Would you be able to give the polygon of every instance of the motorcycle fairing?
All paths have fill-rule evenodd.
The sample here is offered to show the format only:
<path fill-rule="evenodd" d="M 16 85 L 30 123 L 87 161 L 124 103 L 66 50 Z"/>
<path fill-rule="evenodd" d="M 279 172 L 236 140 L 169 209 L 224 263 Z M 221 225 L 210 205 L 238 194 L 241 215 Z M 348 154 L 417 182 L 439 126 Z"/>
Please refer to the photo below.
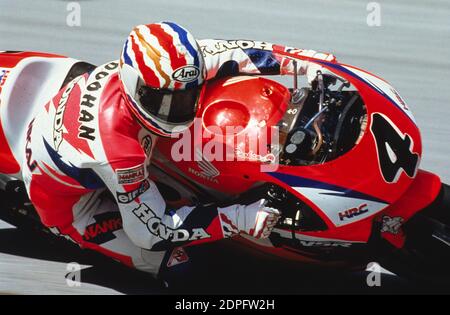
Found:
<path fill-rule="evenodd" d="M 298 182 L 308 180 L 320 183 L 320 187 L 336 186 L 349 192 L 356 192 L 367 196 L 365 198 L 354 198 L 353 207 L 358 208 L 364 202 L 371 203 L 375 197 L 379 202 L 366 213 L 353 221 L 356 222 L 379 212 L 399 199 L 405 192 L 413 181 L 418 168 L 422 149 L 420 134 L 413 117 L 405 103 L 394 89 L 386 82 L 368 73 L 353 67 L 322 61 L 317 61 L 330 70 L 349 81 L 359 92 L 367 109 L 368 118 L 368 127 L 361 141 L 349 152 L 332 161 L 323 164 L 301 167 L 280 166 L 278 173 L 295 177 L 301 175 Z M 373 114 L 379 114 L 389 118 L 389 122 L 394 125 L 394 129 L 398 130 L 400 135 L 408 135 L 411 139 L 411 153 L 420 156 L 415 165 L 413 176 L 410 176 L 399 166 L 397 181 L 390 182 L 386 181 L 382 174 L 375 136 L 372 131 Z M 337 224 L 335 217 L 336 210 L 333 208 L 341 206 L 343 211 L 350 206 L 340 202 L 344 198 L 336 198 L 332 208 L 317 207 L 335 226 L 343 224 Z M 304 196 L 316 205 L 323 204 L 323 197 L 333 193 L 331 188 L 330 192 L 324 191 Z M 307 190 L 303 187 L 295 190 L 300 193 Z"/>
<path fill-rule="evenodd" d="M 4 80 L 0 90 L 0 161 L 0 173 L 8 174 L 19 178 L 20 171 L 23 159 L 27 125 L 35 113 L 47 103 L 50 98 L 56 94 L 70 69 L 78 61 L 74 59 L 52 54 L 33 52 L 0 52 L 0 70 L 8 71 L 8 77 Z"/>
<path fill-rule="evenodd" d="M 317 247 L 339 244 L 361 244 L 367 242 L 370 236 L 374 218 L 381 214 L 379 219 L 383 221 L 383 216 L 400 217 L 405 221 L 436 198 L 441 185 L 438 176 L 417 170 L 422 152 L 420 134 L 409 108 L 397 92 L 385 81 L 367 72 L 352 66 L 318 60 L 278 50 L 280 55 L 319 63 L 337 75 L 349 81 L 358 91 L 364 102 L 367 111 L 368 123 L 361 140 L 349 151 L 333 160 L 320 164 L 301 166 L 280 165 L 276 172 L 260 172 L 261 161 L 249 160 L 230 163 L 204 159 L 188 162 L 170 163 L 170 146 L 177 139 L 167 139 L 160 141 L 156 149 L 164 159 L 158 165 L 165 171 L 169 170 L 186 181 L 194 190 L 200 187 L 204 190 L 219 192 L 223 197 L 237 195 L 263 183 L 274 183 L 286 189 L 315 211 L 328 228 L 320 231 L 277 228 L 273 233 L 285 237 L 306 241 Z M 249 121 L 265 119 L 269 126 L 276 125 L 289 105 L 290 95 L 288 89 L 276 82 L 264 78 L 248 77 L 218 79 L 208 83 L 208 90 L 203 97 L 198 117 L 205 118 L 206 112 L 210 121 L 223 110 L 228 110 L 244 128 Z M 0 93 L 0 125 L 10 120 L 8 115 L 19 113 L 23 119 L 29 120 L 29 107 L 13 108 L 6 97 L 16 82 L 18 70 L 29 63 L 49 64 L 53 71 L 42 71 L 36 76 L 41 87 L 51 83 L 53 89 L 58 89 L 60 85 L 54 83 L 61 80 L 76 60 L 56 55 L 24 52 L 0 53 L 0 69 L 8 69 L 8 77 L 3 80 L 3 89 Z M 416 154 L 418 158 L 412 176 L 399 166 L 393 181 L 387 181 L 383 175 L 376 135 L 372 129 L 374 117 L 384 117 L 401 140 L 410 139 L 409 146 L 411 154 Z M 0 128 L 1 160 L 7 162 L 0 165 L 0 172 L 12 174 L 18 172 L 21 158 L 14 153 L 17 144 L 11 134 L 7 134 Z M 382 236 L 400 248 L 404 239 L 402 233 L 394 234 L 388 231 Z M 292 251 L 299 248 L 272 248 L 270 242 L 265 246 L 280 255 L 301 258 Z M 389 158 L 393 156 L 390 149 L 386 149 Z M 202 141 L 211 139 L 211 132 Z M 45 89 L 46 93 L 52 93 L 51 89 Z M 36 95 L 29 93 L 30 99 Z M 256 136 L 259 130 L 253 130 Z M 58 64 L 62 67 L 52 68 Z M 255 98 L 255 90 L 259 96 Z"/>
<path fill-rule="evenodd" d="M 295 195 L 315 211 L 326 224 L 328 229 L 324 231 L 295 231 L 295 234 L 301 234 L 325 239 L 360 242 L 367 242 L 370 236 L 374 217 L 380 213 L 386 211 L 403 196 L 413 182 L 419 165 L 422 149 L 420 134 L 410 110 L 398 93 L 385 81 L 367 72 L 351 66 L 304 57 L 280 51 L 279 54 L 290 58 L 308 60 L 319 63 L 338 76 L 347 80 L 355 87 L 363 100 L 367 113 L 367 126 L 361 139 L 350 151 L 330 161 L 320 164 L 301 166 L 280 165 L 275 172 L 261 172 L 260 167 L 261 163 L 257 161 L 238 161 L 232 162 L 208 161 L 217 171 L 212 177 L 202 173 L 197 161 L 184 161 L 174 164 L 178 174 L 213 191 L 219 191 L 229 196 L 240 194 L 260 183 L 275 183 Z M 263 78 L 238 77 L 218 80 L 209 84 L 203 97 L 199 117 L 205 118 L 208 107 L 220 104 L 226 106 L 234 101 L 247 108 L 236 111 L 251 114 L 242 121 L 262 119 L 251 109 L 256 108 L 259 101 L 248 101 L 252 96 L 250 92 L 266 86 L 272 86 L 278 95 L 286 95 L 265 106 L 276 107 L 286 110 L 289 100 L 285 90 L 274 81 Z M 383 175 L 383 166 L 377 146 L 377 139 L 372 129 L 374 116 L 387 118 L 387 122 L 397 134 L 395 141 L 404 141 L 408 136 L 410 140 L 410 153 L 418 156 L 411 176 L 401 167 L 394 165 L 395 177 L 390 183 Z M 159 142 L 157 149 L 170 161 L 171 140 Z M 389 153 L 385 155 L 395 161 L 396 148 L 381 149 Z M 278 114 L 268 125 L 275 126 L 282 115 Z M 202 138 L 203 145 L 211 138 Z M 381 134 L 382 141 L 386 135 Z M 215 121 L 210 116 L 208 120 Z"/>

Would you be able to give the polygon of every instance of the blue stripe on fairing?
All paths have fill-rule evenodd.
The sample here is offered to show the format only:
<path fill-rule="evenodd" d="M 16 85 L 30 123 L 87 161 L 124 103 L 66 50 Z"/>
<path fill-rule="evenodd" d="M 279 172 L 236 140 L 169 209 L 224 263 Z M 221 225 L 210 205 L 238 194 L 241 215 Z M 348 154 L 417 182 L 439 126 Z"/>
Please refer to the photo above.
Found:
<path fill-rule="evenodd" d="M 364 83 L 370 82 L 370 84 L 366 84 L 370 87 L 384 97 L 389 101 L 395 106 L 400 109 L 402 113 L 406 116 L 412 121 L 415 126 L 416 124 L 413 119 L 413 118 L 406 114 L 404 110 L 391 98 L 373 83 L 370 81 L 363 78 L 362 78 L 355 73 L 338 64 L 328 62 L 324 61 L 318 61 L 316 62 L 330 67 L 343 72 L 352 76 L 361 81 L 366 82 Z"/>
<path fill-rule="evenodd" d="M 69 162 L 69 165 L 62 161 L 61 156 L 48 144 L 43 137 L 43 141 L 47 151 L 52 160 L 55 164 L 63 173 L 77 181 L 82 186 L 88 189 L 97 189 L 104 188 L 105 184 L 95 172 L 91 169 L 78 168 Z"/>
<path fill-rule="evenodd" d="M 131 66 L 132 68 L 133 66 L 132 61 L 127 52 L 128 46 L 128 41 L 129 43 L 128 39 L 125 44 L 125 46 L 123 52 L 123 57 L 125 64 L 127 64 Z"/>
<path fill-rule="evenodd" d="M 255 49 L 251 48 L 252 49 L 243 49 L 243 50 L 262 74 L 280 74 L 280 64 L 273 55 L 272 51 L 268 51 L 259 49 Z"/>
<path fill-rule="evenodd" d="M 292 187 L 305 188 L 324 189 L 322 190 L 334 191 L 327 193 L 319 193 L 325 195 L 329 195 L 338 197 L 342 197 L 360 199 L 377 202 L 380 203 L 389 204 L 388 202 L 383 200 L 360 192 L 334 185 L 301 177 L 293 175 L 280 173 L 276 172 L 271 172 L 270 175 Z"/>

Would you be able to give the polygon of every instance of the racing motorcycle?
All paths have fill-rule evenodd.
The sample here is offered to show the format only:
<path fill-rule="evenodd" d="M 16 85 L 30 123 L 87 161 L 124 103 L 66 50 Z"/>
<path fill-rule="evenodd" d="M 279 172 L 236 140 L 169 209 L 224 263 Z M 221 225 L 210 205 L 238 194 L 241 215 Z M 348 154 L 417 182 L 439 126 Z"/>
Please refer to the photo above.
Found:
<path fill-rule="evenodd" d="M 291 84 L 272 78 L 257 76 L 242 76 L 218 79 L 207 83 L 201 95 L 197 117 L 200 122 L 176 137 L 160 139 L 155 146 L 150 174 L 168 203 L 174 206 L 215 201 L 240 203 L 265 198 L 282 212 L 282 217 L 267 240 L 258 240 L 242 236 L 236 238 L 236 244 L 288 260 L 349 270 L 361 270 L 372 260 L 397 274 L 415 280 L 449 283 L 450 247 L 450 188 L 436 175 L 419 168 L 422 152 L 420 132 L 409 107 L 394 88 L 383 79 L 354 66 L 311 58 L 303 55 L 301 50 L 286 49 L 274 51 L 279 57 L 291 60 L 295 70 L 301 61 L 306 60 L 321 66 L 327 71 L 319 71 L 311 85 L 301 87 L 295 74 Z M 0 100 L 1 104 L 0 153 L 0 188 L 5 194 L 7 202 L 1 218 L 15 225 L 43 229 L 16 174 L 21 170 L 12 156 L 13 146 L 25 148 L 26 130 L 18 130 L 18 142 L 8 146 L 5 136 L 9 124 L 31 120 L 37 108 L 43 105 L 63 86 L 75 77 L 92 69 L 93 65 L 66 57 L 48 54 L 25 52 L 2 52 L 0 56 Z M 233 159 L 211 159 L 217 151 L 232 153 Z M 250 144 L 252 139 L 264 140 L 265 148 L 256 148 Z M 267 130 L 276 130 L 277 137 L 269 137 Z M 174 148 L 179 148 L 187 143 L 180 154 L 174 154 Z"/>

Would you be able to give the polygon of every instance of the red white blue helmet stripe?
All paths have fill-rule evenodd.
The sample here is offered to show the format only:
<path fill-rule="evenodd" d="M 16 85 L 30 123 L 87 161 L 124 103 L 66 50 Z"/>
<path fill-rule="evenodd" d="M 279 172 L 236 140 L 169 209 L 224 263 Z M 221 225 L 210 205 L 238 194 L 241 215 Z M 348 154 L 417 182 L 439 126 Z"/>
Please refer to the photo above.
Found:
<path fill-rule="evenodd" d="M 205 79 L 204 63 L 202 54 L 195 39 L 187 30 L 173 22 L 163 22 L 145 25 L 139 25 L 134 28 L 125 42 L 120 61 L 119 73 L 128 106 L 144 126 L 158 134 L 165 136 L 170 135 L 174 129 L 180 125 L 163 121 L 153 116 L 140 104 L 137 88 L 138 84 L 155 89 L 174 91 L 190 90 L 202 86 Z"/>
<path fill-rule="evenodd" d="M 201 53 L 193 36 L 180 26 L 171 22 L 164 22 L 146 25 L 139 25 L 132 31 L 125 44 L 122 55 L 121 62 L 134 68 L 147 85 L 157 88 L 172 89 L 174 90 L 191 88 L 202 84 L 204 80 L 203 67 L 203 60 Z M 178 81 L 174 79 L 174 74 L 177 70 L 187 66 L 195 67 L 199 71 L 197 76 L 191 80 Z"/>

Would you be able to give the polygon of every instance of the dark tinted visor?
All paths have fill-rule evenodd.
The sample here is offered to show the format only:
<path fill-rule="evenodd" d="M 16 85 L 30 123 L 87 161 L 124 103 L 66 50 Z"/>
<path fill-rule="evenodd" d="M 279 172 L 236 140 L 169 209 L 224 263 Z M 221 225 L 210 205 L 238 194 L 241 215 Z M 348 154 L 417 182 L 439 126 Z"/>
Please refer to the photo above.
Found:
<path fill-rule="evenodd" d="M 144 85 L 142 81 L 139 80 L 136 97 L 141 106 L 144 110 L 158 119 L 164 122 L 172 123 L 176 124 L 189 122 L 193 120 L 196 114 L 201 87 L 196 87 L 184 90 L 175 90 L 155 89 Z"/>

